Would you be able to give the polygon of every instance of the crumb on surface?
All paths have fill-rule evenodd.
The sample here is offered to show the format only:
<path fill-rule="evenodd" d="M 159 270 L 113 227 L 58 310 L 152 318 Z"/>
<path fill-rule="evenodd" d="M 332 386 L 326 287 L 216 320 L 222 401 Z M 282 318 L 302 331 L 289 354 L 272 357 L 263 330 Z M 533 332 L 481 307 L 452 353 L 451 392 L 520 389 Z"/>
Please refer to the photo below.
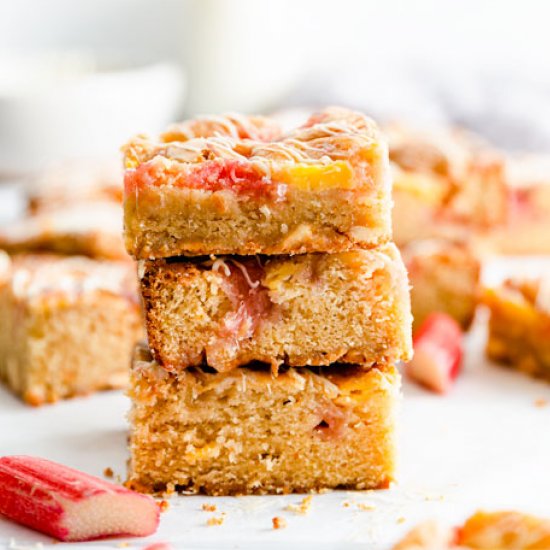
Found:
<path fill-rule="evenodd" d="M 342 507 L 349 508 L 351 506 L 351 502 L 347 500 L 345 501 L 344 501 L 342 505 L 344 506 Z"/>
<path fill-rule="evenodd" d="M 106 467 L 103 472 L 104 477 L 111 479 L 114 475 L 113 469 L 109 467 Z"/>
<path fill-rule="evenodd" d="M 549 402 L 547 399 L 543 398 L 537 398 L 534 402 L 535 407 L 540 408 L 548 406 Z"/>
<path fill-rule="evenodd" d="M 218 526 L 223 524 L 225 520 L 225 514 L 220 515 L 222 516 L 213 516 L 208 518 L 207 522 L 206 522 L 208 526 Z"/>
<path fill-rule="evenodd" d="M 406 518 L 401 516 L 402 517 L 397 518 L 396 522 L 399 524 L 401 524 L 405 522 L 406 520 Z"/>
<path fill-rule="evenodd" d="M 131 545 L 127 542 L 121 542 L 117 544 L 117 547 L 122 548 L 126 548 L 130 546 Z"/>
<path fill-rule="evenodd" d="M 208 512 L 214 512 L 217 510 L 217 506 L 214 504 L 207 503 L 203 503 L 201 507 L 202 510 Z"/>
<path fill-rule="evenodd" d="M 372 511 L 376 509 L 376 505 L 372 504 L 374 503 L 364 502 L 359 502 L 358 504 L 357 502 L 357 507 L 359 510 L 366 511 Z"/>
<path fill-rule="evenodd" d="M 273 529 L 282 529 L 286 527 L 287 523 L 285 519 L 277 516 L 272 518 L 272 521 Z"/>
<path fill-rule="evenodd" d="M 159 508 L 161 513 L 165 512 L 170 508 L 170 504 L 167 500 L 163 500 L 158 503 Z"/>
<path fill-rule="evenodd" d="M 311 509 L 312 501 L 313 497 L 310 495 L 305 497 L 301 500 L 299 504 L 290 504 L 285 507 L 285 510 L 296 513 L 296 514 L 305 515 L 309 513 Z"/>
<path fill-rule="evenodd" d="M 445 500 L 445 495 L 441 494 L 440 495 L 434 494 L 427 494 L 424 496 L 424 500 L 427 501 L 441 501 Z"/>

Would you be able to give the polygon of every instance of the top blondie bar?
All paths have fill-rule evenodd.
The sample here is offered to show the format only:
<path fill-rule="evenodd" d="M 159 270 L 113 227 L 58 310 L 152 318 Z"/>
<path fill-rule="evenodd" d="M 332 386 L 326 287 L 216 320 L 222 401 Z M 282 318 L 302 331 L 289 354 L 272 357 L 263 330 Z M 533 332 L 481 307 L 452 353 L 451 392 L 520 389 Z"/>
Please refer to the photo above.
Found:
<path fill-rule="evenodd" d="M 312 115 L 305 124 L 283 135 L 276 124 L 267 118 L 232 115 L 200 118 L 173 126 L 156 138 L 137 136 L 125 146 L 125 240 L 128 253 L 139 259 L 146 259 L 213 254 L 293 254 L 311 252 L 335 252 L 376 246 L 391 240 L 391 185 L 387 146 L 375 123 L 364 115 L 346 109 L 333 107 Z"/>

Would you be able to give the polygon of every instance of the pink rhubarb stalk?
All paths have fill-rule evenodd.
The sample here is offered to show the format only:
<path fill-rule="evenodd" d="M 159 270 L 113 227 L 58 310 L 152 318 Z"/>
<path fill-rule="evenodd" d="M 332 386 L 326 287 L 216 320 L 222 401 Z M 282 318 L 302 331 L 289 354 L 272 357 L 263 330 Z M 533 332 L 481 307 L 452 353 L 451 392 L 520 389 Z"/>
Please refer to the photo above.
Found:
<path fill-rule="evenodd" d="M 461 367 L 463 354 L 463 333 L 458 323 L 448 315 L 443 313 L 432 313 L 425 321 L 415 335 L 413 340 L 414 352 L 414 357 L 406 366 L 405 372 L 412 379 L 432 390 L 442 394 L 448 391 L 457 377 Z"/>
<path fill-rule="evenodd" d="M 160 512 L 158 506 L 152 497 L 133 492 L 125 488 L 65 466 L 40 458 L 25 456 L 5 456 L 0 459 L 0 513 L 16 522 L 64 541 L 80 541 L 115 536 L 146 536 L 155 532 L 158 526 Z"/>

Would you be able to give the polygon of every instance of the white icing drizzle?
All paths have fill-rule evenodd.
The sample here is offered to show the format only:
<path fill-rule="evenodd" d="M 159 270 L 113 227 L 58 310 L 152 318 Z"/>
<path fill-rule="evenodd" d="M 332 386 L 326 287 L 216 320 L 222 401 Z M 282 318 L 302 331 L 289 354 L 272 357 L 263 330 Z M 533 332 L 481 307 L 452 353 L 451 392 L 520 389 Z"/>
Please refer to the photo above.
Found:
<path fill-rule="evenodd" d="M 212 116 L 190 122 L 174 127 L 173 133 L 189 139 L 164 142 L 145 142 L 135 152 L 130 144 L 126 148 L 129 153 L 136 154 L 140 162 L 164 156 L 171 160 L 187 163 L 195 163 L 217 159 L 231 159 L 246 162 L 256 168 L 267 181 L 271 181 L 274 166 L 280 168 L 282 164 L 302 163 L 307 164 L 328 164 L 338 159 L 346 158 L 358 148 L 371 146 L 380 140 L 373 122 L 364 116 L 354 112 L 340 109 L 328 109 L 319 122 L 295 130 L 281 139 L 269 142 L 263 142 L 251 139 L 240 139 L 239 128 L 249 128 L 252 123 L 247 118 L 238 115 Z M 209 124 L 213 127 L 207 137 L 205 127 Z M 217 131 L 217 125 L 224 131 Z"/>
<path fill-rule="evenodd" d="M 243 274 L 248 285 L 253 289 L 257 288 L 260 284 L 260 281 L 252 281 L 246 268 L 243 264 L 234 259 L 229 260 L 237 267 L 240 269 Z"/>
<path fill-rule="evenodd" d="M 172 134 L 178 135 L 188 140 L 202 137 L 215 136 L 215 137 L 224 136 L 240 139 L 242 134 L 252 139 L 259 138 L 263 128 L 268 130 L 272 125 L 272 132 L 275 134 L 279 128 L 263 117 L 249 117 L 235 113 L 229 113 L 224 115 L 209 115 L 171 126 L 167 132 L 162 135 L 166 138 Z"/>
<path fill-rule="evenodd" d="M 218 272 L 219 272 L 220 268 L 222 268 L 225 276 L 228 277 L 232 274 L 229 267 L 226 263 L 224 259 L 220 258 L 219 258 L 215 260 L 214 260 L 211 267 L 213 271 Z"/>
<path fill-rule="evenodd" d="M 10 284 L 13 295 L 21 299 L 29 299 L 39 296 L 54 293 L 60 293 L 71 299 L 79 295 L 101 290 L 116 294 L 134 295 L 135 291 L 130 280 L 130 266 L 122 263 L 92 260 L 81 257 L 68 257 L 64 258 L 31 256 L 27 256 L 15 261 L 12 267 L 12 274 Z"/>
<path fill-rule="evenodd" d="M 230 262 L 241 271 L 247 283 L 251 289 L 255 289 L 261 284 L 260 281 L 252 281 L 245 265 L 238 261 L 233 258 L 216 258 L 208 261 L 204 262 L 204 265 L 211 267 L 212 271 L 219 272 L 221 268 L 225 276 L 230 278 L 231 274 L 231 270 L 227 264 Z M 261 267 L 261 264 L 257 256 L 256 260 Z"/>

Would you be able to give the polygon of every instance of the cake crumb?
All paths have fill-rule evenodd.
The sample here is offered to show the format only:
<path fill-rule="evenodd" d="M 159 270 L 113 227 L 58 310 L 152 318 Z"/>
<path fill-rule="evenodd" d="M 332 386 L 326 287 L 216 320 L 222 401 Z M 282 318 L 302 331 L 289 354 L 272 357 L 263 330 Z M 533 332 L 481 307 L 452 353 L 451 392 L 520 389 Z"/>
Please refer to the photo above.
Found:
<path fill-rule="evenodd" d="M 117 544 L 117 547 L 120 548 L 126 548 L 130 546 L 128 542 L 121 542 Z"/>
<path fill-rule="evenodd" d="M 217 506 L 215 504 L 203 503 L 201 508 L 202 508 L 203 511 L 211 512 L 215 512 L 217 510 Z"/>
<path fill-rule="evenodd" d="M 166 511 L 170 508 L 170 504 L 167 500 L 163 500 L 158 503 L 158 505 L 161 513 L 167 512 Z"/>
<path fill-rule="evenodd" d="M 444 501 L 445 499 L 445 495 L 441 494 L 427 494 L 424 496 L 424 500 L 427 501 Z"/>
<path fill-rule="evenodd" d="M 208 526 L 218 526 L 223 524 L 225 520 L 225 515 L 223 514 L 220 516 L 215 516 L 208 518 L 207 522 L 206 522 Z"/>
<path fill-rule="evenodd" d="M 285 510 L 296 513 L 296 514 L 305 515 L 309 513 L 311 509 L 312 500 L 312 496 L 310 495 L 305 497 L 301 500 L 299 504 L 290 504 L 285 507 Z"/>
<path fill-rule="evenodd" d="M 395 521 L 399 524 L 405 523 L 406 519 L 405 517 L 400 517 Z"/>
<path fill-rule="evenodd" d="M 351 502 L 346 500 L 347 501 L 344 501 L 342 505 L 344 506 L 342 507 L 349 508 L 351 506 Z"/>
<path fill-rule="evenodd" d="M 357 502 L 357 507 L 359 510 L 366 511 L 372 511 L 376 509 L 376 507 L 374 504 L 366 502 L 359 502 L 358 504 Z"/>
<path fill-rule="evenodd" d="M 108 467 L 106 467 L 103 472 L 104 477 L 111 479 L 114 475 L 112 468 Z"/>
<path fill-rule="evenodd" d="M 543 398 L 539 398 L 534 401 L 534 403 L 535 407 L 540 408 L 542 408 L 548 406 L 549 403 L 547 399 Z"/>
<path fill-rule="evenodd" d="M 287 524 L 286 520 L 284 518 L 275 516 L 277 517 L 272 518 L 273 529 L 281 529 L 286 528 Z"/>

